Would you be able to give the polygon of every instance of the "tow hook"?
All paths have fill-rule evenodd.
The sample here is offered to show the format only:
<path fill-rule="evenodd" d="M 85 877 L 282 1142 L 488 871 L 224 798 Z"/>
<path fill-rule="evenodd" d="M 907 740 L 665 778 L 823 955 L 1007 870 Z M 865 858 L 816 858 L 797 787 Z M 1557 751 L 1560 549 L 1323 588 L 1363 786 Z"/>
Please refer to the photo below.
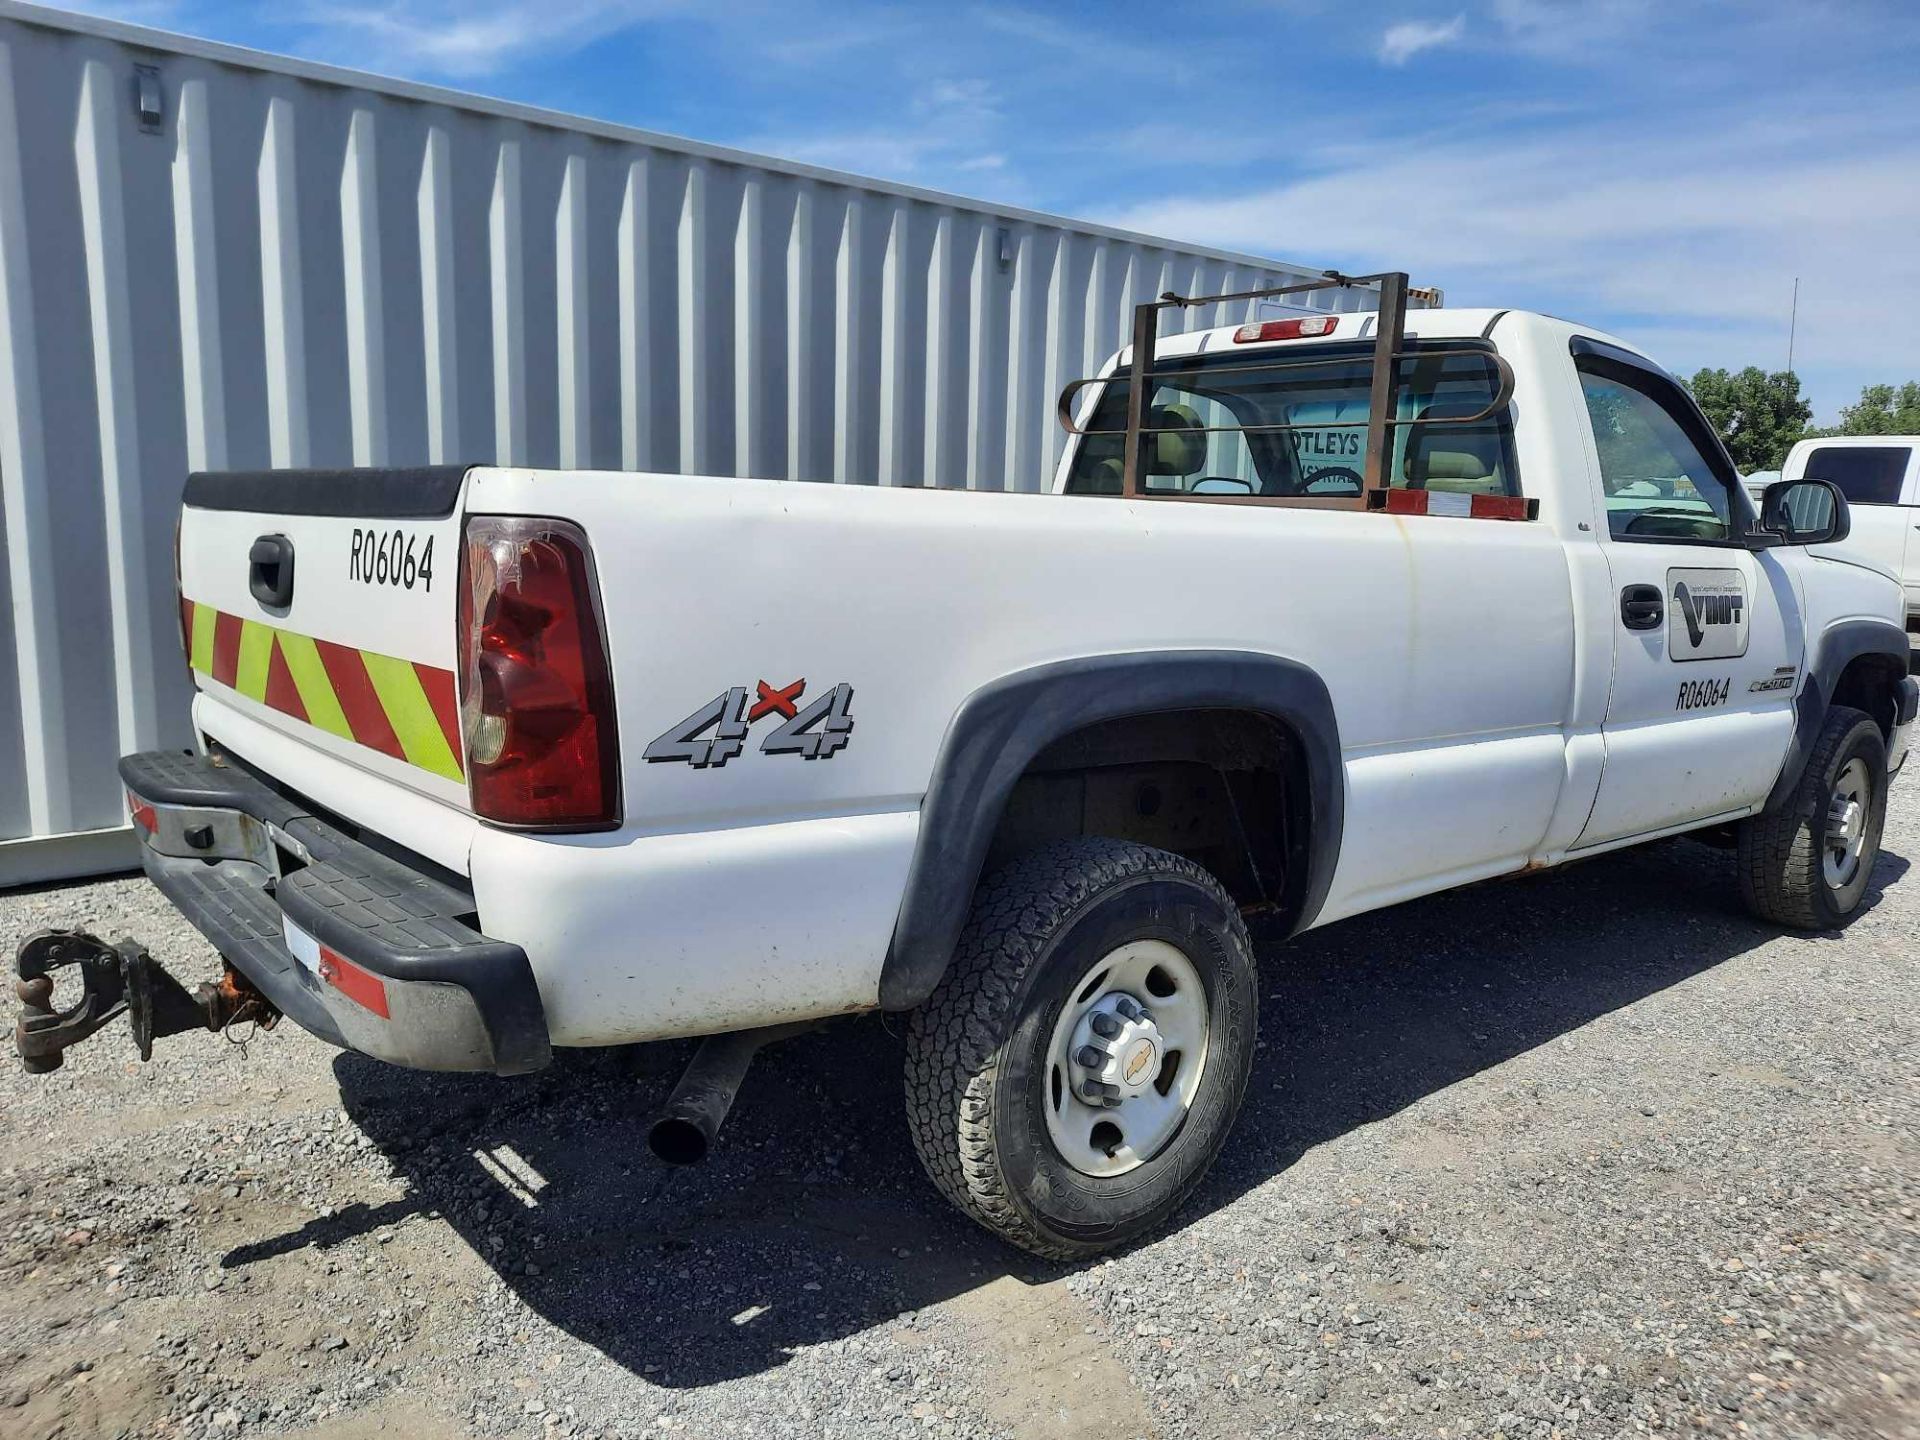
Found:
<path fill-rule="evenodd" d="M 84 932 L 52 930 L 35 933 L 19 946 L 15 956 L 16 994 L 23 1008 L 15 1029 L 16 1045 L 26 1071 L 37 1075 L 60 1069 L 67 1048 L 89 1037 L 125 1012 L 141 1059 L 150 1060 L 154 1039 L 193 1030 L 221 1031 L 235 1022 L 251 1020 L 270 1030 L 280 1013 L 230 965 L 218 982 L 201 984 L 191 993 L 135 940 L 126 937 L 110 944 Z M 79 1001 L 63 1010 L 53 1010 L 54 971 L 77 967 L 83 988 Z"/>

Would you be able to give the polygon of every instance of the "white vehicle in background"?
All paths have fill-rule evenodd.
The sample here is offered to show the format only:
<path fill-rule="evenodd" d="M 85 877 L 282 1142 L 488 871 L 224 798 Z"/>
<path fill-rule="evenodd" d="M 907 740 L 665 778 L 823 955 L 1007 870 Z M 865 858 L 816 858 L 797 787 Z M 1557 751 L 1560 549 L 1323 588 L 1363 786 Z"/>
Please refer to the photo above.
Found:
<path fill-rule="evenodd" d="M 124 1005 L 143 1051 L 157 1034 L 286 1016 L 325 1039 L 404 1066 L 523 1073 L 554 1050 L 708 1035 L 653 1133 L 663 1159 L 704 1153 L 758 1044 L 792 1025 L 875 1008 L 907 1013 L 906 1119 L 938 1188 L 984 1226 L 1037 1254 L 1082 1256 L 1141 1235 L 1175 1210 L 1224 1144 L 1250 1076 L 1259 1011 L 1248 912 L 1291 934 L 1422 895 L 1688 831 L 1730 843 L 1746 903 L 1776 924 L 1842 926 L 1866 904 L 1887 798 L 1919 701 L 1894 581 L 1847 558 L 1848 502 L 1822 480 L 1780 483 L 1755 508 L 1685 388 L 1643 355 L 1594 329 L 1516 310 L 1407 310 L 1405 274 L 1320 282 L 1379 287 L 1377 313 L 1300 316 L 1155 340 L 1161 308 L 1258 297 L 1165 298 L 1136 312 L 1135 345 L 1061 398 L 1071 443 L 1049 495 L 953 491 L 499 467 L 195 474 L 186 486 L 178 563 L 199 750 L 125 756 L 119 768 L 150 876 L 228 960 L 221 982 L 190 995 L 134 943 L 43 933 L 20 949 L 21 1053 L 40 1070 Z M 54 1009 L 53 970 L 82 969 L 81 1004 Z"/>
<path fill-rule="evenodd" d="M 1784 462 L 1781 479 L 1817 478 L 1831 481 L 1847 496 L 1853 528 L 1845 544 L 1848 550 L 1901 580 L 1905 598 L 1905 625 L 1915 644 L 1920 646 L 1920 436 L 1847 436 L 1805 439 L 1795 444 Z"/>

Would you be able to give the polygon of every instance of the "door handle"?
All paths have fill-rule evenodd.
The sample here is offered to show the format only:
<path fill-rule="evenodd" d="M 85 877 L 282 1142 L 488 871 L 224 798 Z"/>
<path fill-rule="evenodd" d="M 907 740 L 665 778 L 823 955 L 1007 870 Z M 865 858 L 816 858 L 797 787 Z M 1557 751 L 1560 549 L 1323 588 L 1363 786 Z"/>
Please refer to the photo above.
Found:
<path fill-rule="evenodd" d="M 294 582 L 294 547 L 286 535 L 264 535 L 254 540 L 249 553 L 249 589 L 254 598 L 269 607 L 284 608 L 290 604 Z"/>
<path fill-rule="evenodd" d="M 1622 622 L 1628 630 L 1643 631 L 1658 629 L 1664 621 L 1664 595 L 1659 587 L 1646 584 L 1633 584 L 1622 588 L 1620 604 Z"/>

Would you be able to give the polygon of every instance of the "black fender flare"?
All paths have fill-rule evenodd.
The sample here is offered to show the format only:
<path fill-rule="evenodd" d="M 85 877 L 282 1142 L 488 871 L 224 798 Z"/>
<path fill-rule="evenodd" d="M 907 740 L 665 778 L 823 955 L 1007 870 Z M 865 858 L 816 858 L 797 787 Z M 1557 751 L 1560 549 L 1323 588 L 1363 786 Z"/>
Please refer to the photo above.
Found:
<path fill-rule="evenodd" d="M 1854 619 L 1837 622 L 1822 633 L 1808 667 L 1808 677 L 1795 700 L 1795 722 L 1785 761 L 1762 811 L 1774 814 L 1790 802 L 1814 748 L 1841 675 L 1853 661 L 1864 655 L 1881 654 L 1895 662 L 1904 677 L 1909 663 L 1910 641 L 1903 627 L 1888 620 Z"/>
<path fill-rule="evenodd" d="M 947 729 L 921 809 L 919 831 L 892 940 L 881 973 L 878 996 L 883 1010 L 909 1010 L 927 999 L 943 975 L 965 921 L 991 842 L 1014 786 L 1034 757 L 1055 740 L 1101 721 L 1179 710 L 1232 709 L 1263 713 L 1288 726 L 1306 750 L 1309 816 L 1308 873 L 1295 931 L 1312 923 L 1325 899 L 1339 852 L 1344 812 L 1344 769 L 1333 703 L 1321 676 L 1298 662 L 1258 652 L 1194 650 L 1113 654 L 1054 662 L 1003 676 L 966 698 Z"/>

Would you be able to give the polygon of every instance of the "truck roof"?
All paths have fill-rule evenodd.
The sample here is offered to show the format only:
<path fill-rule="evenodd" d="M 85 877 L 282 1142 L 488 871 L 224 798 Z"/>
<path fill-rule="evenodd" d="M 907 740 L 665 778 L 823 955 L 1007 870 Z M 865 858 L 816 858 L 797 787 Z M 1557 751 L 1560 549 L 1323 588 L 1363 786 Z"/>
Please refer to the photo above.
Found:
<path fill-rule="evenodd" d="M 1236 341 L 1235 337 L 1246 325 L 1228 325 L 1161 335 L 1155 353 L 1163 357 L 1204 353 L 1230 346 L 1250 350 L 1365 339 L 1373 337 L 1377 315 L 1374 311 L 1324 312 L 1301 309 L 1282 315 L 1264 316 L 1247 324 L 1260 324 L 1282 319 L 1322 318 L 1335 322 L 1333 331 L 1287 339 Z M 1411 337 L 1431 339 L 1482 338 L 1497 320 L 1527 322 L 1550 333 L 1579 334 L 1641 355 L 1640 348 L 1601 330 L 1530 311 L 1482 307 L 1411 310 L 1407 313 L 1406 332 Z M 1128 345 L 1113 359 L 1115 364 L 1128 364 L 1132 350 Z"/>
<path fill-rule="evenodd" d="M 1920 446 L 1920 435 L 1882 434 L 1865 434 L 1861 435 L 1822 435 L 1806 437 L 1795 443 L 1794 449 L 1818 447 L 1883 447 Z"/>

